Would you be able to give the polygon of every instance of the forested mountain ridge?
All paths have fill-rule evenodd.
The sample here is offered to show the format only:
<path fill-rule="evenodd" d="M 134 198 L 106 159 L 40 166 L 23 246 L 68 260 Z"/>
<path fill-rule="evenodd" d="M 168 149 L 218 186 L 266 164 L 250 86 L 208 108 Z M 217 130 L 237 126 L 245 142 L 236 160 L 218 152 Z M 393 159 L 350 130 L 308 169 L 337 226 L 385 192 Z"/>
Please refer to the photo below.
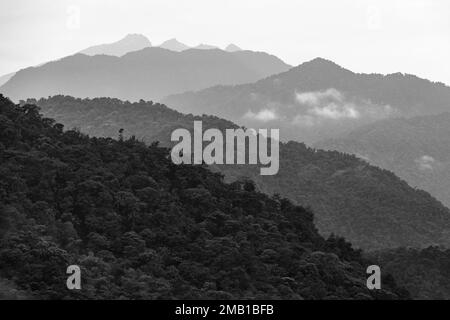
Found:
<path fill-rule="evenodd" d="M 217 166 L 211 168 L 222 172 L 228 181 L 235 181 L 245 177 L 254 180 L 258 189 L 269 194 L 277 193 L 301 205 L 310 206 L 315 212 L 316 225 L 321 233 L 326 236 L 332 233 L 344 237 L 357 247 L 369 250 L 404 246 L 421 247 L 450 244 L 450 211 L 424 191 L 414 189 L 390 172 L 370 165 L 354 156 L 341 153 L 312 149 L 301 143 L 291 142 L 280 144 L 280 172 L 274 176 L 259 176 L 259 168 L 247 165 Z M 236 128 L 235 124 L 217 117 L 185 115 L 170 109 L 163 105 L 142 101 L 138 103 L 123 102 L 116 99 L 76 99 L 71 97 L 58 96 L 48 99 L 27 101 L 39 105 L 44 115 L 53 118 L 71 128 L 78 128 L 82 131 L 94 136 L 117 137 L 120 129 L 124 129 L 123 134 L 127 136 L 134 135 L 148 143 L 159 141 L 167 147 L 170 143 L 170 136 L 173 130 L 181 127 L 191 129 L 194 120 L 202 120 L 205 128 Z"/>
<path fill-rule="evenodd" d="M 19 296 L 27 295 L 38 298 L 66 299 L 75 298 L 102 299 L 241 299 L 391 299 L 408 296 L 407 292 L 396 287 L 391 277 L 385 275 L 382 290 L 367 290 L 365 269 L 369 263 L 342 238 L 323 239 L 317 232 L 311 212 L 280 197 L 271 197 L 255 191 L 252 182 L 228 184 L 223 183 L 222 177 L 201 166 L 174 165 L 168 157 L 168 150 L 153 144 L 148 146 L 132 137 L 128 139 L 91 138 L 75 130 L 64 131 L 62 125 L 40 115 L 38 107 L 29 104 L 18 107 L 0 94 L 0 262 L 0 282 L 8 284 L 7 289 Z M 82 291 L 71 291 L 66 288 L 66 267 L 76 263 L 82 267 Z"/>
<path fill-rule="evenodd" d="M 357 129 L 343 136 L 318 142 L 315 147 L 354 154 L 365 159 L 369 162 L 382 168 L 392 171 L 411 185 L 427 191 L 450 208 L 450 112 L 437 115 L 420 116 L 407 119 L 403 118 L 383 120 Z"/>
<path fill-rule="evenodd" d="M 161 99 L 166 95 L 193 90 L 200 90 L 214 85 L 225 84 L 235 85 L 255 81 L 273 74 L 288 70 L 291 67 L 276 57 L 262 52 L 243 51 L 229 52 L 217 49 L 211 50 L 191 49 L 180 52 L 173 51 L 157 47 L 148 47 L 141 50 L 130 52 L 120 57 L 104 55 L 98 55 L 90 56 L 82 54 L 77 54 L 70 56 L 35 67 L 28 68 L 18 71 L 10 80 L 0 87 L 0 92 L 16 101 L 20 99 L 47 97 L 51 95 L 64 94 L 82 98 L 89 97 L 111 97 L 134 101 L 141 99 Z"/>
<path fill-rule="evenodd" d="M 194 92 L 188 92 L 169 96 L 161 101 L 172 108 L 185 113 L 216 115 L 247 127 L 262 128 L 281 128 L 280 136 L 284 141 L 293 140 L 309 144 L 346 133 L 360 126 L 382 119 L 401 116 L 407 117 L 430 114 L 438 114 L 449 110 L 450 94 L 450 87 L 408 74 L 397 73 L 388 75 L 356 73 L 344 68 L 329 60 L 317 58 L 292 68 L 287 71 L 251 83 L 234 86 L 217 86 Z"/>

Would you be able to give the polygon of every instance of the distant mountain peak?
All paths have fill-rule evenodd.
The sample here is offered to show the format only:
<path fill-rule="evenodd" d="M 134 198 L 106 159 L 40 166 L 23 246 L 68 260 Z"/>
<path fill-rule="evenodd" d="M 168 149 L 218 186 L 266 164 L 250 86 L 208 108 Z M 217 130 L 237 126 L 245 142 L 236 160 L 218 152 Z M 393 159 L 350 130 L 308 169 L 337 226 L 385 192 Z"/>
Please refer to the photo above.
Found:
<path fill-rule="evenodd" d="M 173 51 L 181 52 L 190 48 L 189 46 L 183 43 L 179 42 L 176 38 L 173 38 L 166 41 L 159 45 L 159 47 Z"/>
<path fill-rule="evenodd" d="M 228 45 L 225 49 L 226 51 L 231 52 L 242 51 L 242 49 L 236 45 L 232 43 Z"/>
<path fill-rule="evenodd" d="M 151 47 L 151 43 L 148 38 L 141 34 L 127 34 L 125 37 L 115 42 L 111 43 L 92 46 L 86 49 L 79 52 L 80 53 L 93 56 L 102 54 L 106 55 L 121 56 L 127 53 L 143 49 L 147 47 Z"/>
<path fill-rule="evenodd" d="M 342 68 L 341 66 L 330 60 L 324 58 L 318 57 L 314 59 L 313 59 L 302 64 L 299 66 L 322 66 Z"/>
<path fill-rule="evenodd" d="M 141 41 L 149 46 L 151 46 L 151 43 L 147 37 L 141 34 L 133 33 L 129 33 L 131 34 L 128 34 L 122 39 L 117 42 L 128 41 Z"/>
<path fill-rule="evenodd" d="M 334 62 L 330 60 L 319 57 L 305 62 L 290 70 L 294 72 L 308 72 L 312 73 L 316 75 L 323 75 L 330 72 L 347 72 L 354 73 L 344 68 Z"/>

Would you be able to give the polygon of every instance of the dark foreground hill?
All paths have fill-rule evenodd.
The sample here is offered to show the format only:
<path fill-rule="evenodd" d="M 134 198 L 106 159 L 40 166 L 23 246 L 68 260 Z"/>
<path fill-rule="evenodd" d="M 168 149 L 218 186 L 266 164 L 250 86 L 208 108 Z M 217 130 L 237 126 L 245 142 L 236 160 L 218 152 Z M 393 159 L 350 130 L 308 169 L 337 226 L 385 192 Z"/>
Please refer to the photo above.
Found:
<path fill-rule="evenodd" d="M 396 298 L 402 295 L 390 278 L 385 278 L 382 291 L 369 291 L 366 287 L 366 261 L 342 239 L 334 237 L 326 240 L 317 233 L 311 212 L 280 197 L 270 197 L 255 191 L 252 183 L 225 184 L 220 176 L 201 166 L 175 166 L 168 157 L 168 151 L 154 144 L 149 146 L 134 139 L 91 138 L 77 131 L 63 131 L 63 126 L 48 118 L 42 118 L 34 105 L 16 106 L 0 95 L 0 281 L 20 297 L 27 295 L 42 298 L 127 298 L 140 299 L 177 298 L 322 299 L 351 298 L 355 299 Z M 66 267 L 72 263 L 82 267 L 82 290 L 75 292 L 66 289 Z"/>
<path fill-rule="evenodd" d="M 10 80 L 0 87 L 0 92 L 14 100 L 45 97 L 57 94 L 64 94 L 82 98 L 89 97 L 113 97 L 133 101 L 141 99 L 160 99 L 167 95 L 192 90 L 200 90 L 214 85 L 225 84 L 232 85 L 253 82 L 270 75 L 288 70 L 290 66 L 274 56 L 261 52 L 244 51 L 230 52 L 217 49 L 211 50 L 191 49 L 180 52 L 176 52 L 158 47 L 149 47 L 138 51 L 130 52 L 120 57 L 104 55 L 91 56 L 80 54 L 69 56 L 57 61 L 50 62 L 40 66 L 23 69 L 16 73 Z"/>
<path fill-rule="evenodd" d="M 421 116 L 408 119 L 403 118 L 383 120 L 357 129 L 344 136 L 319 142 L 315 145 L 320 148 L 354 154 L 365 159 L 369 162 L 382 168 L 390 170 L 413 186 L 427 191 L 450 208 L 450 112 L 437 115 Z"/>
<path fill-rule="evenodd" d="M 413 188 L 390 172 L 373 166 L 353 156 L 342 153 L 312 149 L 300 143 L 290 142 L 280 145 L 280 171 L 275 176 L 260 176 L 259 168 L 252 166 L 217 166 L 213 169 L 222 172 L 229 182 L 249 178 L 255 181 L 258 190 L 270 194 L 277 193 L 299 204 L 311 207 L 315 213 L 316 224 L 321 234 L 327 236 L 333 233 L 344 237 L 357 247 L 370 250 L 375 249 L 393 248 L 401 246 L 424 247 L 431 245 L 450 245 L 450 211 L 427 193 Z M 191 128 L 194 120 L 202 120 L 205 128 L 211 127 L 221 129 L 237 127 L 233 123 L 214 117 L 185 115 L 170 109 L 163 105 L 142 101 L 134 104 L 114 99 L 101 99 L 85 100 L 59 96 L 48 99 L 28 101 L 40 105 L 44 115 L 53 118 L 71 128 L 75 127 L 90 135 L 108 137 L 118 137 L 119 130 L 123 127 L 125 136 L 134 135 L 147 142 L 160 141 L 165 145 L 169 145 L 171 132 L 178 127 Z"/>

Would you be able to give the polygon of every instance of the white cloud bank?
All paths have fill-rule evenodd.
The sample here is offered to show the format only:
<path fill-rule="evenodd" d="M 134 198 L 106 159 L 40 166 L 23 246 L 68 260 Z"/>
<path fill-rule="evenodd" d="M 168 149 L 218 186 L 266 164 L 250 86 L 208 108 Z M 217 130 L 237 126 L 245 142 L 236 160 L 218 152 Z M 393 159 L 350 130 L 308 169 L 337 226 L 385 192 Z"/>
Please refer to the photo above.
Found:
<path fill-rule="evenodd" d="M 307 109 L 293 118 L 293 124 L 307 126 L 311 126 L 322 123 L 323 120 L 346 120 L 344 119 L 355 120 L 364 117 L 368 117 L 376 119 L 386 117 L 394 111 L 389 105 L 383 106 L 375 105 L 367 101 L 363 101 L 356 103 L 352 101 L 348 101 L 343 93 L 333 88 L 331 88 L 324 91 L 319 91 L 295 93 L 296 102 Z"/>
<path fill-rule="evenodd" d="M 322 102 L 322 101 L 326 99 L 330 99 L 338 101 L 342 101 L 343 97 L 343 95 L 337 90 L 333 88 L 331 88 L 324 91 L 306 92 L 300 93 L 296 93 L 296 99 L 299 103 L 304 104 L 310 105 L 311 106 L 315 106 Z"/>
<path fill-rule="evenodd" d="M 360 117 L 359 111 L 357 111 L 355 106 L 350 104 L 339 105 L 335 103 L 331 103 L 323 107 L 315 107 L 308 112 L 319 117 L 327 118 L 336 120 L 345 118 L 356 119 Z"/>

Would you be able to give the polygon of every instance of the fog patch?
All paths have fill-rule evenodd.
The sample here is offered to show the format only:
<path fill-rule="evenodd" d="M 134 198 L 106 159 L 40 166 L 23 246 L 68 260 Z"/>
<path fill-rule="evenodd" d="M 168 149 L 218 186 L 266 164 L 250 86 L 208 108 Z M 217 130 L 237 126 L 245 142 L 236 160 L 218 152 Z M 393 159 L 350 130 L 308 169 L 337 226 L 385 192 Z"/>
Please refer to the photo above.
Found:
<path fill-rule="evenodd" d="M 250 110 L 244 115 L 244 118 L 265 122 L 276 120 L 278 119 L 278 116 L 274 110 L 268 109 L 263 109 L 255 113 Z"/>
<path fill-rule="evenodd" d="M 292 124 L 296 125 L 309 127 L 322 124 L 325 121 L 336 121 L 365 119 L 372 120 L 376 120 L 385 118 L 395 113 L 395 109 L 388 105 L 378 105 L 373 103 L 369 100 L 357 99 L 348 99 L 345 94 L 333 88 L 331 88 L 323 91 L 301 92 L 303 93 L 295 92 L 295 101 L 299 106 L 304 108 L 299 108 L 301 111 L 297 115 L 293 117 Z"/>
<path fill-rule="evenodd" d="M 415 162 L 418 166 L 419 170 L 423 170 L 421 171 L 428 170 L 433 170 L 433 167 L 436 161 L 434 158 L 428 155 L 423 155 L 423 156 L 414 160 Z"/>

